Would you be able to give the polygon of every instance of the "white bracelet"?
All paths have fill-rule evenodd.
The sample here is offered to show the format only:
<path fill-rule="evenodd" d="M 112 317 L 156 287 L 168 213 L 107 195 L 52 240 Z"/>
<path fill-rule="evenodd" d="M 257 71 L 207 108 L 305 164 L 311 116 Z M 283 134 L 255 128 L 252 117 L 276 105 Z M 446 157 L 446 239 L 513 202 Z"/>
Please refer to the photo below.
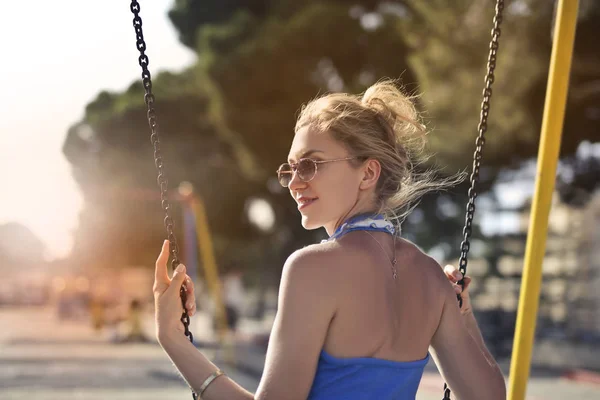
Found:
<path fill-rule="evenodd" d="M 203 393 L 210 384 L 211 383 L 218 377 L 225 374 L 224 373 L 224 372 L 219 369 L 218 369 L 210 375 L 203 383 L 200 387 L 199 390 L 199 396 L 202 396 Z"/>

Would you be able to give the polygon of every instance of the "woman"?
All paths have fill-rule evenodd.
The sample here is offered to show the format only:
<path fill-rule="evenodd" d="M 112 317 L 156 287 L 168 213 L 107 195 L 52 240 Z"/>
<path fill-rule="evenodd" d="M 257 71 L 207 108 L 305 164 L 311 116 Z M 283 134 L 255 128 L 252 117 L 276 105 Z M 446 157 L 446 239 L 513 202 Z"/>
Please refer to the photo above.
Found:
<path fill-rule="evenodd" d="M 158 340 L 190 386 L 206 400 L 272 399 L 340 399 L 413 400 L 426 363 L 431 355 L 456 397 L 461 400 L 505 399 L 505 383 L 502 373 L 485 346 L 471 310 L 467 291 L 462 311 L 458 306 L 455 295 L 461 291 L 456 283 L 461 277 L 459 271 L 449 265 L 444 272 L 439 265 L 410 242 L 399 237 L 397 227 L 391 221 L 399 221 L 422 194 L 442 188 L 458 181 L 435 181 L 431 174 L 417 175 L 412 168 L 421 151 L 425 133 L 413 103 L 390 80 L 373 85 L 362 96 L 332 94 L 316 99 L 304 107 L 297 122 L 288 161 L 278 169 L 279 180 L 297 203 L 304 229 L 324 228 L 331 237 L 321 243 L 297 250 L 287 259 L 282 273 L 277 314 L 269 342 L 263 375 L 256 394 L 250 393 L 225 376 L 185 338 L 179 317 L 182 310 L 178 289 L 185 284 L 193 299 L 193 288 L 186 277 L 184 265 L 180 265 L 171 280 L 167 275 L 168 241 L 164 244 L 156 265 L 155 299 Z M 185 306 L 191 314 L 196 310 L 191 298 Z"/>

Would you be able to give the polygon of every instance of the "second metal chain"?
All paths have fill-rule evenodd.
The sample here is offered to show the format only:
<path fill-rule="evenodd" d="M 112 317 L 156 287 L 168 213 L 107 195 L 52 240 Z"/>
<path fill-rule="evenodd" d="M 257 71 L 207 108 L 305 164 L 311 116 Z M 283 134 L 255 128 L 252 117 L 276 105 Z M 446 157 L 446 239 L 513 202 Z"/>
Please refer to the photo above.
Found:
<path fill-rule="evenodd" d="M 470 243 L 469 239 L 472 233 L 472 226 L 475 209 L 475 200 L 477 196 L 477 185 L 479 181 L 480 169 L 486 132 L 492 94 L 492 87 L 495 77 L 494 73 L 496 68 L 497 54 L 501 32 L 500 28 L 503 18 L 504 0 L 496 0 L 494 23 L 491 33 L 491 37 L 490 48 L 487 65 L 487 71 L 485 79 L 485 86 L 483 92 L 483 100 L 481 106 L 480 121 L 478 127 L 478 136 L 476 140 L 476 149 L 474 153 L 473 168 L 470 178 L 470 187 L 468 191 L 468 195 L 469 199 L 466 208 L 465 224 L 463 230 L 463 240 L 461 243 L 461 253 L 459 261 L 459 269 L 464 278 L 466 273 Z M 451 390 L 445 382 L 443 400 L 451 400 Z M 462 298 L 460 294 L 457 296 L 460 308 L 462 306 Z M 458 282 L 464 290 L 464 279 Z"/>

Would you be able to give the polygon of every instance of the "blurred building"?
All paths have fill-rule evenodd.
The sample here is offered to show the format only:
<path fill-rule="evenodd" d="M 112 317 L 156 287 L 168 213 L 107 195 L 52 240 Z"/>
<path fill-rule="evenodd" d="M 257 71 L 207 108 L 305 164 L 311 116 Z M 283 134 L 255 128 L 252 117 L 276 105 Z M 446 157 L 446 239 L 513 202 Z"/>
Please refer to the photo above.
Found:
<path fill-rule="evenodd" d="M 572 207 L 559 201 L 558 196 L 554 197 L 549 221 L 548 238 L 546 246 L 546 255 L 543 265 L 543 280 L 539 314 L 539 330 L 542 335 L 546 331 L 555 331 L 557 336 L 570 340 L 589 341 L 600 340 L 600 190 L 582 207 Z M 529 221 L 529 210 L 523 211 L 522 231 L 526 233 Z"/>
<path fill-rule="evenodd" d="M 549 221 L 546 251 L 542 272 L 543 276 L 536 329 L 536 348 L 534 352 L 534 362 L 550 365 L 581 367 L 600 369 L 600 363 L 594 355 L 600 343 L 600 191 L 596 191 L 589 201 L 577 208 L 561 202 L 558 195 L 554 196 Z M 517 233 L 500 235 L 487 239 L 488 249 L 484 258 L 469 260 L 468 273 L 474 277 L 472 289 L 473 304 L 484 333 L 492 351 L 499 357 L 507 357 L 511 355 L 527 237 L 531 205 L 528 201 L 520 210 L 520 226 Z"/>

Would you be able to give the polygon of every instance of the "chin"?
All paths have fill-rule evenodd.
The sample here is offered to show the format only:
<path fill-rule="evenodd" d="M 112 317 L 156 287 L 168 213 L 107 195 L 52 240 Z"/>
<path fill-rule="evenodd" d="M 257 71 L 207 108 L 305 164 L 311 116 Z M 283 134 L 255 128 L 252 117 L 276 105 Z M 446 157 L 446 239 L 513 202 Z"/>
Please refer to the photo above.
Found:
<path fill-rule="evenodd" d="M 323 223 L 320 223 L 311 218 L 304 214 L 302 214 L 301 223 L 304 229 L 309 230 L 313 230 L 321 228 L 323 225 Z"/>

